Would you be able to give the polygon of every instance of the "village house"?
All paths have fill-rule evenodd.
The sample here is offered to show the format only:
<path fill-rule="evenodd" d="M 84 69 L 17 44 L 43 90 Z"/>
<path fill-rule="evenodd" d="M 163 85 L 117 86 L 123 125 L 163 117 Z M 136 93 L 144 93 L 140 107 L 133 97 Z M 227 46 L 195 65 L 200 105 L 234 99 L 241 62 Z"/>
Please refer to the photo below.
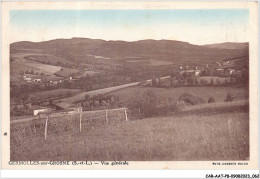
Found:
<path fill-rule="evenodd" d="M 31 109 L 32 109 L 33 116 L 36 116 L 40 114 L 41 113 L 48 112 L 52 110 L 49 108 L 39 106 L 35 105 L 34 106 L 33 105 Z"/>
<path fill-rule="evenodd" d="M 214 71 L 214 75 L 219 76 L 224 76 L 225 74 L 225 70 L 222 68 L 216 68 Z"/>
<path fill-rule="evenodd" d="M 36 83 L 37 82 L 41 82 L 42 80 L 42 76 L 40 75 L 28 74 L 24 74 L 23 76 L 23 80 L 30 83 L 31 82 L 35 82 Z"/>
<path fill-rule="evenodd" d="M 74 104 L 73 104 L 65 102 L 58 102 L 60 103 L 55 103 L 54 105 L 56 108 L 56 110 L 66 110 L 70 111 L 79 112 L 81 108 L 82 107 Z"/>
<path fill-rule="evenodd" d="M 195 74 L 195 76 L 199 76 L 201 74 L 201 70 L 196 69 L 194 72 Z"/>
<path fill-rule="evenodd" d="M 184 73 L 189 77 L 194 77 L 195 75 L 195 70 L 186 70 Z"/>
<path fill-rule="evenodd" d="M 232 75 L 235 71 L 236 70 L 230 68 L 225 70 L 225 74 L 228 76 Z"/>
<path fill-rule="evenodd" d="M 230 62 L 229 61 L 225 61 L 221 64 L 224 66 L 230 65 L 229 64 Z"/>

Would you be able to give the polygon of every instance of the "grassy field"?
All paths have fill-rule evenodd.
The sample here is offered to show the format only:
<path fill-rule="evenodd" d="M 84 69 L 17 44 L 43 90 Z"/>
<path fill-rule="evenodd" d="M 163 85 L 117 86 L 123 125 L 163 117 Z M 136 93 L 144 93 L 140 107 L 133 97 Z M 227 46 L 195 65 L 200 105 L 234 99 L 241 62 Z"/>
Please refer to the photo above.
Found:
<path fill-rule="evenodd" d="M 74 95 L 81 92 L 81 90 L 79 89 L 53 89 L 55 90 L 44 91 L 38 92 L 34 92 L 29 95 L 32 96 L 33 96 L 37 98 L 43 99 L 56 97 L 63 96 L 68 96 L 68 94 L 73 95 Z"/>
<path fill-rule="evenodd" d="M 222 110 L 217 103 L 211 105 L 212 110 L 210 111 L 202 105 L 195 110 L 191 108 L 192 114 L 188 114 L 189 109 L 172 116 L 166 117 L 147 118 L 142 120 L 123 122 L 113 126 L 103 126 L 92 128 L 87 130 L 83 130 L 81 134 L 69 130 L 61 132 L 52 133 L 45 142 L 43 135 L 27 136 L 19 143 L 15 143 L 15 137 L 19 138 L 23 135 L 14 136 L 16 135 L 11 133 L 11 160 L 71 160 L 75 161 L 82 160 L 94 160 L 98 161 L 103 160 L 111 161 L 116 160 L 141 161 L 179 161 L 210 160 L 247 160 L 249 156 L 249 123 L 248 104 L 244 103 L 232 102 L 227 104 L 222 114 L 219 110 Z"/>
<path fill-rule="evenodd" d="M 13 59 L 15 59 L 10 65 L 11 77 L 11 81 L 21 81 L 21 74 L 26 71 L 34 71 L 36 74 L 36 72 L 39 74 L 43 73 L 46 75 L 51 75 L 60 70 L 61 68 L 62 67 L 45 64 L 40 63 L 25 59 L 26 56 L 33 55 L 29 53 L 18 53 L 12 55 Z"/>
<path fill-rule="evenodd" d="M 10 70 L 10 79 L 11 83 L 13 81 L 21 81 L 22 79 L 22 75 L 24 71 L 30 71 L 34 70 L 33 68 L 24 64 L 23 62 L 16 61 L 10 64 L 11 67 Z"/>
<path fill-rule="evenodd" d="M 236 100 L 244 99 L 248 99 L 248 89 L 245 87 L 221 87 L 217 86 L 195 87 L 183 87 L 171 88 L 167 89 L 165 88 L 147 87 L 143 87 L 137 86 L 135 87 L 131 87 L 119 90 L 109 93 L 109 95 L 114 95 L 119 96 L 120 101 L 125 102 L 129 101 L 129 99 L 133 98 L 136 94 L 144 92 L 146 90 L 154 90 L 154 92 L 158 95 L 165 97 L 172 97 L 176 99 L 182 94 L 185 92 L 189 93 L 195 96 L 198 96 L 207 101 L 210 96 L 214 97 L 216 102 L 222 102 L 225 100 L 226 96 L 229 92 L 234 96 Z"/>
<path fill-rule="evenodd" d="M 59 57 L 57 56 L 51 55 L 45 52 L 44 54 L 37 54 L 31 55 L 27 55 L 26 58 L 32 60 L 30 61 L 35 61 L 41 63 L 45 63 L 47 62 L 48 64 L 55 65 L 58 63 L 62 63 L 67 60 L 64 58 Z"/>
<path fill-rule="evenodd" d="M 119 90 L 119 89 L 128 88 L 132 86 L 135 86 L 139 84 L 139 82 L 133 82 L 135 83 L 130 83 L 117 86 L 110 87 L 102 89 L 99 89 L 91 91 L 83 92 L 71 97 L 66 98 L 62 99 L 64 101 L 73 103 L 74 102 L 80 101 L 85 99 L 85 96 L 88 95 L 91 97 L 92 97 L 96 95 L 102 94 L 106 94 L 112 91 Z"/>
<path fill-rule="evenodd" d="M 155 60 L 149 60 L 149 65 L 152 66 L 157 66 L 168 65 L 172 65 L 173 63 L 168 61 L 167 63 L 167 61 Z"/>
<path fill-rule="evenodd" d="M 131 63 L 143 65 L 156 66 L 171 65 L 174 63 L 168 61 L 154 60 L 130 60 L 125 62 L 130 63 Z"/>
<path fill-rule="evenodd" d="M 39 63 L 37 62 L 27 62 L 26 65 L 36 69 L 39 69 L 40 70 L 45 74 L 51 75 L 59 71 L 62 67 L 58 66 L 51 65 Z"/>
<path fill-rule="evenodd" d="M 74 73 L 78 73 L 79 71 L 79 70 L 67 68 L 62 68 L 62 70 L 57 71 L 55 74 L 55 75 L 63 77 L 68 77 L 74 74 Z"/>

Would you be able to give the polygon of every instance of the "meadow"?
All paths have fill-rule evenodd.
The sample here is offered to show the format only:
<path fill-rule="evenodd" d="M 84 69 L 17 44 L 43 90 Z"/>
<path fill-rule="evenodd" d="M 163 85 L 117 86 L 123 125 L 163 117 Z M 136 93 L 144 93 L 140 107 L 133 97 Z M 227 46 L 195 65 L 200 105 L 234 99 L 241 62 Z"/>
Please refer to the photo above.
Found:
<path fill-rule="evenodd" d="M 209 97 L 214 97 L 216 102 L 222 102 L 225 100 L 227 93 L 231 93 L 233 95 L 234 99 L 235 100 L 248 99 L 248 89 L 245 87 L 224 87 L 218 86 L 188 87 L 165 88 L 152 87 L 149 87 L 133 86 L 135 87 L 131 87 L 123 89 L 122 89 L 108 93 L 107 95 L 114 95 L 119 96 L 119 100 L 124 103 L 136 96 L 136 94 L 141 93 L 148 90 L 152 90 L 157 94 L 162 97 L 171 97 L 175 99 L 176 99 L 182 94 L 185 92 L 195 96 L 197 96 L 201 98 L 205 101 L 207 102 Z"/>
<path fill-rule="evenodd" d="M 71 97 L 61 99 L 64 101 L 73 103 L 79 101 L 85 100 L 85 96 L 88 95 L 90 96 L 88 97 L 93 97 L 93 96 L 102 94 L 106 94 L 110 92 L 118 90 L 124 88 L 128 88 L 132 86 L 135 86 L 139 84 L 139 82 L 136 82 L 132 83 L 124 84 L 122 85 L 109 87 L 107 88 L 94 90 L 80 93 L 76 95 Z"/>
<path fill-rule="evenodd" d="M 129 63 L 133 63 L 141 65 L 157 66 L 170 65 L 174 64 L 173 63 L 168 61 L 157 60 L 153 60 L 149 59 L 151 60 L 130 60 L 125 62 Z"/>
<path fill-rule="evenodd" d="M 38 99 L 43 99 L 59 97 L 69 96 L 74 95 L 81 92 L 83 90 L 77 89 L 64 89 L 60 88 L 62 89 L 47 90 L 49 91 L 34 92 L 29 95 L 31 96 Z"/>
<path fill-rule="evenodd" d="M 63 67 L 51 65 L 39 63 L 37 62 L 27 62 L 25 63 L 28 67 L 29 66 L 35 69 L 41 70 L 44 74 L 48 75 L 52 75 L 57 72 L 61 70 L 60 69 Z"/>
<path fill-rule="evenodd" d="M 225 107 L 226 110 L 221 113 L 223 109 L 222 105 L 217 103 L 211 104 L 211 110 L 209 110 L 202 105 L 197 107 L 195 110 L 191 108 L 186 108 L 185 111 L 165 117 L 161 117 L 147 118 L 142 120 L 128 121 L 123 121 L 115 125 L 105 125 L 96 127 L 94 126 L 82 131 L 82 133 L 71 131 L 68 127 L 65 131 L 54 132 L 49 135 L 46 141 L 43 135 L 28 136 L 23 138 L 22 142 L 16 143 L 14 141 L 22 136 L 11 132 L 11 160 L 28 160 L 32 161 L 39 160 L 56 160 L 61 161 L 65 160 L 80 161 L 92 160 L 97 161 L 103 160 L 112 161 L 117 160 L 140 161 L 184 161 L 207 160 L 247 160 L 249 156 L 249 124 L 248 103 L 242 102 L 228 102 Z M 193 111 L 190 115 L 187 111 Z"/>

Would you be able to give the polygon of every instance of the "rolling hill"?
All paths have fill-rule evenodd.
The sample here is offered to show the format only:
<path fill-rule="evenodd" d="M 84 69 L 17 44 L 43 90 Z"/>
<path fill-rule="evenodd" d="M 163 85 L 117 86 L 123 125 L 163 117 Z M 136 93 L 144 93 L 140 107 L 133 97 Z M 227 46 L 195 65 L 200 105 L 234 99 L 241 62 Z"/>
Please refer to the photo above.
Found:
<path fill-rule="evenodd" d="M 108 41 L 96 39 L 80 38 L 73 38 L 71 39 L 59 39 L 41 42 L 31 42 L 25 41 L 17 42 L 10 44 L 11 53 L 22 52 L 25 50 L 34 52 L 38 50 L 42 53 L 62 57 L 66 60 L 71 60 L 75 58 L 87 59 L 91 56 L 95 56 L 104 57 L 103 61 L 108 59 L 117 60 L 125 60 L 125 57 L 134 56 L 136 60 L 141 59 L 139 60 L 147 59 L 171 61 L 178 63 L 192 63 L 190 62 L 208 63 L 230 58 L 235 58 L 243 56 L 248 56 L 249 50 L 249 43 L 229 43 L 205 45 L 204 46 L 194 45 L 185 42 L 169 40 L 143 40 L 131 42 L 121 41 Z"/>
<path fill-rule="evenodd" d="M 204 47 L 212 48 L 225 49 L 238 49 L 242 50 L 244 49 L 248 49 L 249 43 L 245 42 L 247 43 L 237 43 L 228 42 L 224 43 L 214 44 L 204 45 Z"/>

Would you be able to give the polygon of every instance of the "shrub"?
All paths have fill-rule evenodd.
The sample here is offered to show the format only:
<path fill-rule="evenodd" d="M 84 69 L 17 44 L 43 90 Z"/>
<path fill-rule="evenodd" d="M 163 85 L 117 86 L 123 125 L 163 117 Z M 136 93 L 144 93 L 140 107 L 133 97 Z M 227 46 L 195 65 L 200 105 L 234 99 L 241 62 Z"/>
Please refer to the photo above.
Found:
<path fill-rule="evenodd" d="M 188 104 L 194 105 L 199 104 L 201 104 L 205 102 L 202 98 L 195 96 L 192 95 L 188 93 L 184 93 L 177 99 L 183 101 Z"/>
<path fill-rule="evenodd" d="M 190 85 L 192 85 L 194 83 L 194 79 L 192 77 L 188 77 L 187 79 L 187 83 Z"/>
<path fill-rule="evenodd" d="M 67 96 L 72 96 L 72 93 L 69 89 L 66 93 Z"/>
<path fill-rule="evenodd" d="M 216 82 L 219 86 L 220 83 L 220 79 L 218 78 L 217 77 Z M 226 80 L 226 79 L 225 78 L 225 80 Z"/>
<path fill-rule="evenodd" d="M 138 93 L 135 97 L 130 100 L 127 105 L 128 109 L 130 110 L 133 116 L 132 117 L 142 118 L 147 117 L 151 117 L 163 115 L 166 115 L 174 111 L 176 108 L 175 109 L 176 104 L 172 102 L 174 100 L 170 99 L 166 99 L 162 97 L 161 97 L 157 94 L 156 94 L 154 90 L 147 90 L 142 93 Z"/>
<path fill-rule="evenodd" d="M 214 83 L 213 78 L 211 78 L 210 81 L 210 85 L 213 85 Z"/>
<path fill-rule="evenodd" d="M 214 97 L 210 96 L 212 97 L 209 97 L 208 102 L 209 103 L 214 103 L 215 101 Z"/>
<path fill-rule="evenodd" d="M 199 83 L 198 79 L 196 77 L 195 81 L 195 85 L 198 85 Z"/>
<path fill-rule="evenodd" d="M 89 97 L 90 97 L 87 93 L 85 96 L 86 101 Z"/>
<path fill-rule="evenodd" d="M 229 102 L 233 101 L 233 95 L 232 97 L 231 93 L 227 93 L 226 97 L 225 102 Z"/>
<path fill-rule="evenodd" d="M 200 84 L 202 85 L 206 85 L 207 84 L 207 80 L 201 79 L 200 80 Z"/>

